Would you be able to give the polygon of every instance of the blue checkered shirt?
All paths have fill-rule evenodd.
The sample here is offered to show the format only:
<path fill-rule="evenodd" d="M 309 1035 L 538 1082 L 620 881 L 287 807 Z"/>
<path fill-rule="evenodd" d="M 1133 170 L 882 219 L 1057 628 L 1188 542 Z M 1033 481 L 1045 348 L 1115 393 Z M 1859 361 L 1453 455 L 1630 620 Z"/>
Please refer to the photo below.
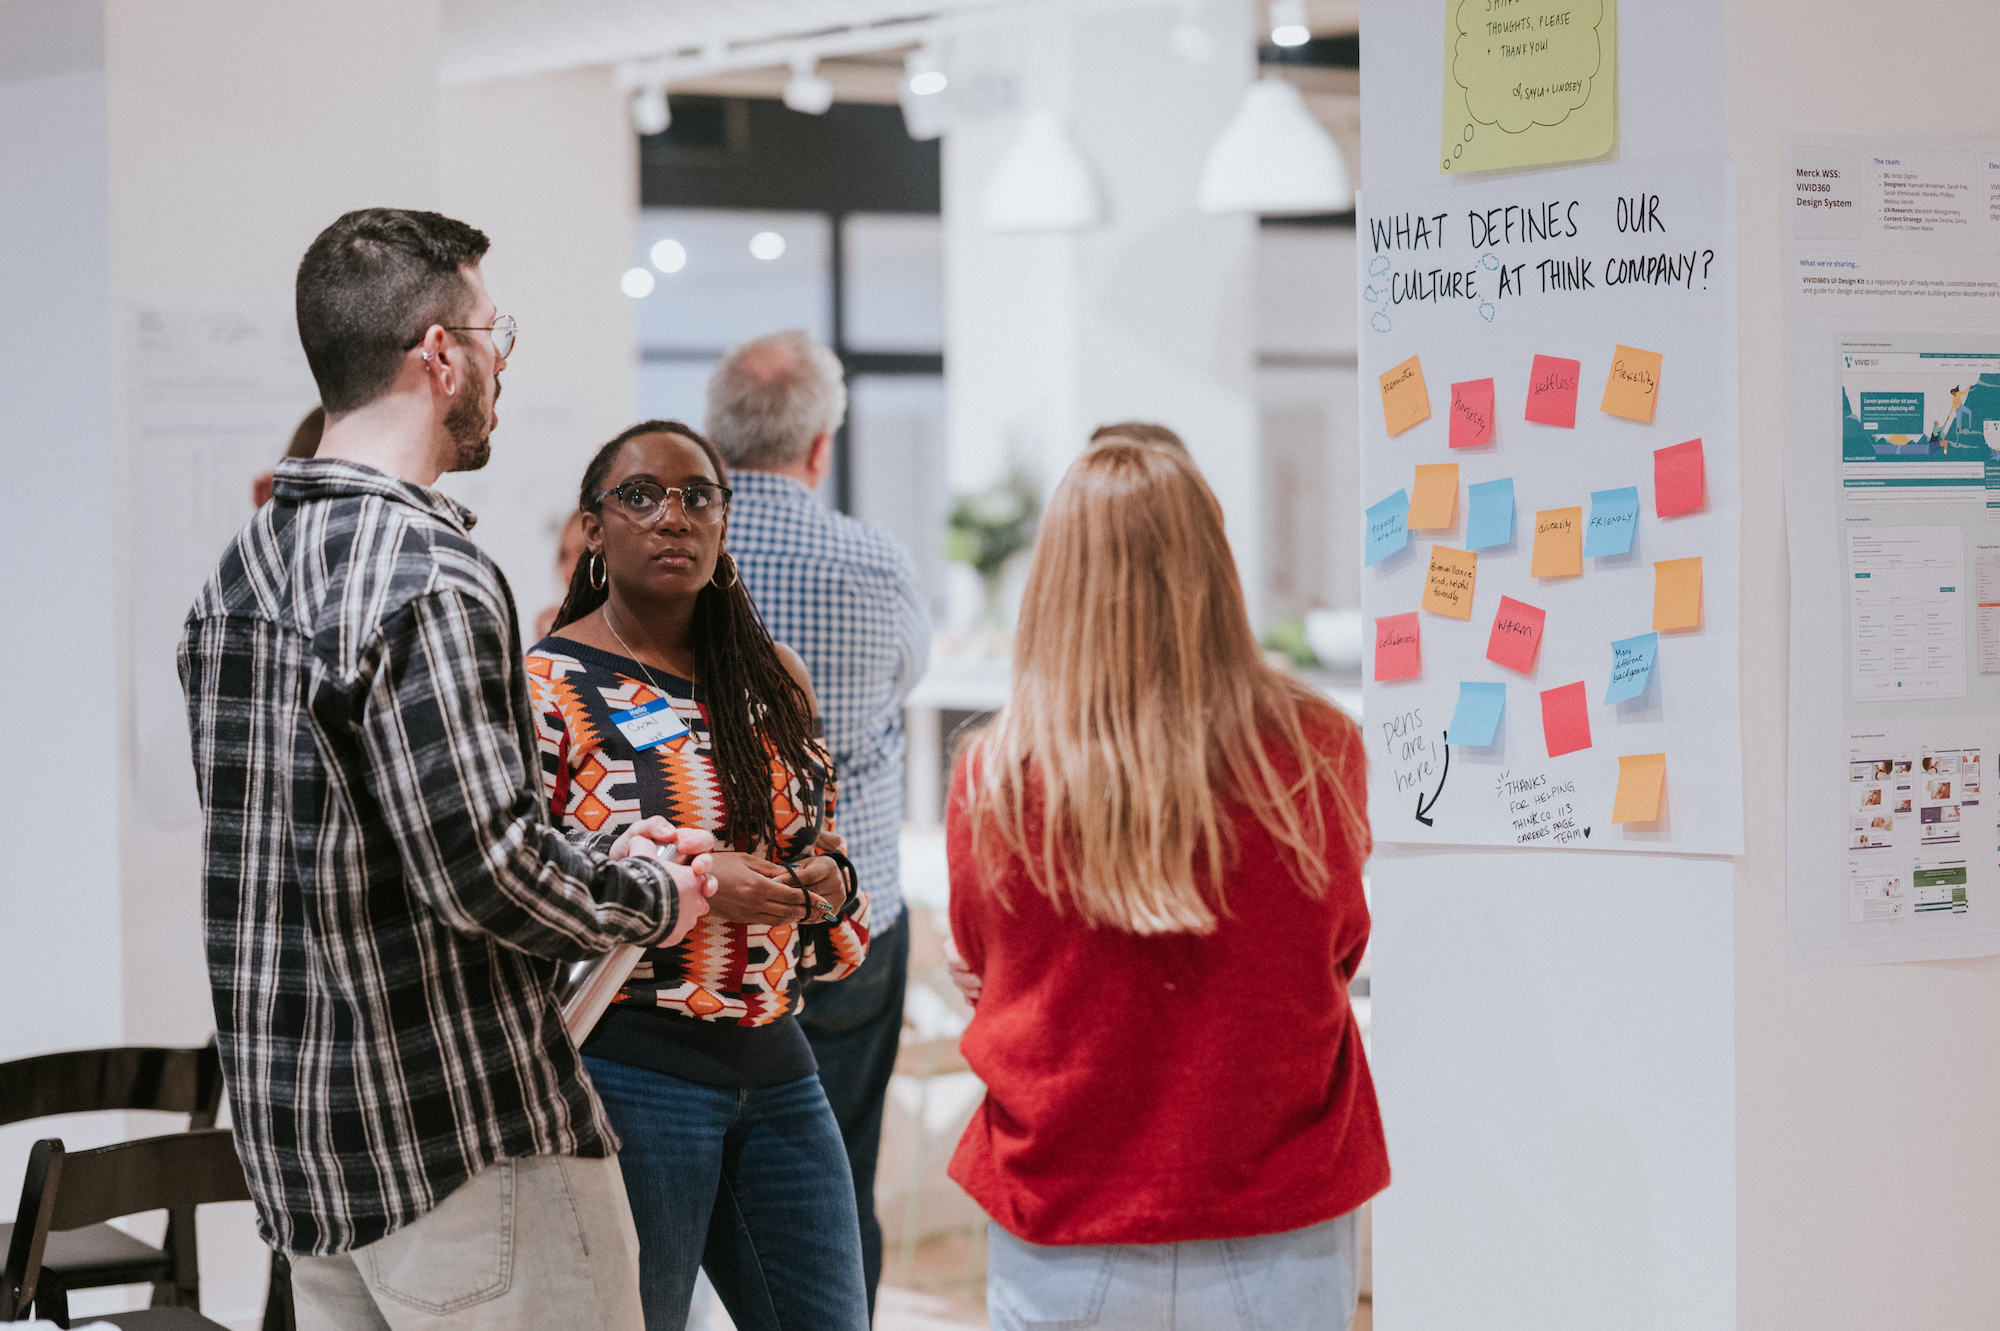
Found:
<path fill-rule="evenodd" d="M 840 828 L 880 931 L 902 916 L 898 841 L 902 814 L 905 740 L 900 708 L 927 663 L 930 629 L 919 575 L 909 554 L 884 530 L 823 507 L 801 482 L 769 472 L 733 470 L 727 545 L 774 639 L 795 649 L 808 667 L 841 785 Z"/>

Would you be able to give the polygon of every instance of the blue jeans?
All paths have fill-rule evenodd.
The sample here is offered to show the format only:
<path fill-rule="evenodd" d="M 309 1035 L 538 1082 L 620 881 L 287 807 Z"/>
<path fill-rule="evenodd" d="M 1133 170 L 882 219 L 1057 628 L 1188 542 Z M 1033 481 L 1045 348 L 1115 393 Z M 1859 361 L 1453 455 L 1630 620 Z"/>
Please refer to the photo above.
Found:
<path fill-rule="evenodd" d="M 854 973 L 835 983 L 810 983 L 799 1021 L 815 1052 L 821 1082 L 841 1131 L 855 1188 L 866 1289 L 872 1315 L 882 1265 L 883 1237 L 875 1206 L 874 1190 L 886 1095 L 899 1050 L 908 970 L 909 932 L 907 916 L 900 917 L 884 932 L 872 934 L 867 958 Z"/>
<path fill-rule="evenodd" d="M 1044 1246 L 1026 1242 L 989 1223 L 988 1304 L 993 1331 L 1170 1331 L 1181 1327 L 1208 1331 L 1343 1331 L 1351 1325 L 1358 1301 L 1357 1220 L 1352 1212 L 1330 1221 L 1285 1233 L 1219 1241 L 1150 1245 Z"/>
<path fill-rule="evenodd" d="M 704 1267 L 739 1331 L 867 1331 L 868 1321 L 853 1190 L 838 1130 L 817 1077 L 809 1076 L 775 1087 L 742 1090 L 709 1086 L 603 1059 L 586 1058 L 587 1070 L 623 1143 L 619 1156 L 638 1236 L 640 1287 L 647 1331 L 685 1331 L 697 1270 Z"/>

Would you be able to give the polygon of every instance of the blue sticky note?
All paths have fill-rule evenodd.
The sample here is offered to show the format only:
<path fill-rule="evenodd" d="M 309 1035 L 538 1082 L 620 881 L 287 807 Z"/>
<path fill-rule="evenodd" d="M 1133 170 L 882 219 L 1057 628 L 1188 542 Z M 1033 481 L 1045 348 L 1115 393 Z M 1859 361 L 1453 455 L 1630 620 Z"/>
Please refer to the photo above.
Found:
<path fill-rule="evenodd" d="M 1407 521 L 1410 501 L 1407 489 L 1403 489 L 1369 507 L 1367 513 L 1365 564 L 1370 566 L 1406 546 L 1408 538 Z"/>
<path fill-rule="evenodd" d="M 1594 557 L 1624 554 L 1629 551 L 1638 520 L 1640 501 L 1636 486 L 1593 492 L 1591 510 L 1585 532 L 1584 557 Z"/>
<path fill-rule="evenodd" d="M 1612 643 L 1613 658 L 1610 682 L 1604 701 L 1606 705 L 1639 697 L 1645 691 L 1656 660 L 1658 644 L 1658 632 L 1650 632 Z"/>
<path fill-rule="evenodd" d="M 1469 509 L 1467 532 L 1467 549 L 1478 550 L 1507 544 L 1512 541 L 1515 515 L 1513 479 L 1509 478 L 1471 485 L 1468 489 Z"/>
<path fill-rule="evenodd" d="M 1484 747 L 1493 743 L 1505 705 L 1506 687 L 1504 683 L 1462 682 L 1456 707 L 1447 730 L 1447 742 L 1452 745 Z"/>

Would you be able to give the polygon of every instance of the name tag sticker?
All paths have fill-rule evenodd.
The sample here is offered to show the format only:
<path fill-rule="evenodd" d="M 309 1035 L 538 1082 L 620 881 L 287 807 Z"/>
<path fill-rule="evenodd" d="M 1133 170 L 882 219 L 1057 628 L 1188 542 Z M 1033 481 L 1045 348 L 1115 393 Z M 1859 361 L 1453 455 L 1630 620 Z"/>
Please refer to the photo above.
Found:
<path fill-rule="evenodd" d="M 642 751 L 667 743 L 689 733 L 688 728 L 667 699 L 661 698 L 640 707 L 612 714 L 611 721 L 635 750 Z"/>

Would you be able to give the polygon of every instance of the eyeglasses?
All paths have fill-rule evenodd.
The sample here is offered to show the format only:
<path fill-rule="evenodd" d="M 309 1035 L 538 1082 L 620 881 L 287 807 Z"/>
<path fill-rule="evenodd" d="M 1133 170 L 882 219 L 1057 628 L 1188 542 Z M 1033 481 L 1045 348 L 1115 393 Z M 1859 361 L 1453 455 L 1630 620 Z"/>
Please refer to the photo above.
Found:
<path fill-rule="evenodd" d="M 447 331 L 490 331 L 496 354 L 500 359 L 507 359 L 510 355 L 516 340 L 518 329 L 516 320 L 510 315 L 497 315 L 492 325 L 476 326 L 441 326 Z"/>
<path fill-rule="evenodd" d="M 651 480 L 631 480 L 598 495 L 598 504 L 615 496 L 625 514 L 643 526 L 655 524 L 664 517 L 669 495 L 678 496 L 683 515 L 689 523 L 701 526 L 714 526 L 726 513 L 733 490 L 719 484 L 698 481 L 671 489 Z"/>

